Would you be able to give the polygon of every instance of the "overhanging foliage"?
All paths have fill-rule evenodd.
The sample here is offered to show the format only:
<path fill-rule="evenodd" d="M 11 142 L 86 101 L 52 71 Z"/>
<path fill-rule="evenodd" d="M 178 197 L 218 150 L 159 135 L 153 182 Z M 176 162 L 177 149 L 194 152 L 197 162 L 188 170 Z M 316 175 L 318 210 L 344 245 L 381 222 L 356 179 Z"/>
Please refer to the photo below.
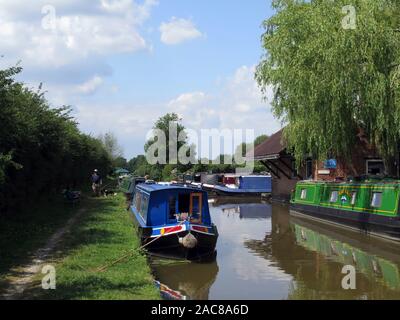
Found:
<path fill-rule="evenodd" d="M 285 136 L 289 147 L 300 162 L 309 154 L 322 160 L 333 155 L 349 159 L 354 145 L 357 132 L 360 128 L 365 132 L 371 143 L 375 144 L 386 161 L 399 153 L 398 144 L 400 140 L 400 106 L 399 95 L 400 73 L 400 27 L 399 20 L 400 14 L 398 1 L 382 0 L 355 0 L 350 2 L 355 9 L 355 29 L 342 26 L 350 16 L 348 1 L 338 0 L 334 1 L 322 0 L 301 1 L 297 0 L 278 0 L 272 2 L 277 14 L 264 22 L 265 32 L 262 39 L 265 56 L 257 67 L 256 78 L 264 93 L 271 87 L 274 89 L 273 108 L 274 114 L 286 124 Z"/>

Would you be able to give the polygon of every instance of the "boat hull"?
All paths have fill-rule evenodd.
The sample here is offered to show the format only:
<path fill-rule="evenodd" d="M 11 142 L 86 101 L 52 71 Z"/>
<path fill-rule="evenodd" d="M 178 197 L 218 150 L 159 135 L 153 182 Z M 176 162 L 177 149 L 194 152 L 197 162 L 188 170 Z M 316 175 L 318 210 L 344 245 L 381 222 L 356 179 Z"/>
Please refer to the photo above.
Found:
<path fill-rule="evenodd" d="M 291 214 L 298 214 L 324 222 L 347 228 L 358 232 L 362 232 L 368 235 L 384 238 L 396 241 L 400 241 L 400 217 L 390 217 L 367 213 L 363 212 L 363 213 L 353 211 L 343 210 L 335 208 L 301 204 L 294 204 L 292 203 L 290 208 L 291 210 Z"/>
<path fill-rule="evenodd" d="M 218 236 L 217 228 L 213 225 L 213 234 L 199 232 L 192 230 L 190 232 L 197 240 L 197 245 L 193 248 L 187 248 L 182 245 L 179 239 L 182 239 L 190 233 L 186 230 L 178 233 L 168 234 L 158 237 L 153 237 L 148 235 L 149 231 L 148 228 L 143 228 L 139 226 L 138 230 L 142 246 L 145 246 L 146 249 L 150 254 L 167 258 L 178 259 L 182 259 L 194 261 L 201 261 L 214 259 L 216 255 L 216 247 Z"/>

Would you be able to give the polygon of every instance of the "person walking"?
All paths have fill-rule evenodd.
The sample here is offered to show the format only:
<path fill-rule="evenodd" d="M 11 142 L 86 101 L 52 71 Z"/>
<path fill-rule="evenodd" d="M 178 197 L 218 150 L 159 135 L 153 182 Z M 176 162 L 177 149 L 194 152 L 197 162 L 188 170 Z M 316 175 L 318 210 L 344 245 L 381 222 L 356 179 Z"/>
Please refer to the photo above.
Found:
<path fill-rule="evenodd" d="M 99 174 L 97 169 L 95 169 L 91 177 L 92 185 L 92 189 L 95 196 L 98 197 L 100 194 L 100 188 L 102 184 L 102 179 L 100 175 Z"/>

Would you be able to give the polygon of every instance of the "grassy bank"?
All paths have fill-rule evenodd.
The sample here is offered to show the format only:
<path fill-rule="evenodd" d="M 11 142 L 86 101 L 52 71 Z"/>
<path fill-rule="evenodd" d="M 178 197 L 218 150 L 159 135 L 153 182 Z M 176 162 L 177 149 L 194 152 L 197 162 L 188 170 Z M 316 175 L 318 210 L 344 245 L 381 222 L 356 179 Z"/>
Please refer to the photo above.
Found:
<path fill-rule="evenodd" d="M 145 256 L 139 253 L 111 267 L 104 272 L 95 272 L 100 267 L 106 265 L 130 250 L 139 247 L 139 240 L 134 232 L 132 220 L 129 213 L 124 210 L 124 202 L 121 196 L 102 198 L 95 199 L 91 198 L 84 199 L 79 207 L 85 210 L 69 233 L 65 235 L 62 244 L 50 261 L 46 261 L 46 264 L 54 265 L 56 269 L 56 290 L 42 290 L 40 284 L 42 275 L 38 275 L 33 285 L 25 291 L 24 297 L 39 299 L 160 299 L 159 294 L 154 285 L 150 270 Z"/>
<path fill-rule="evenodd" d="M 10 275 L 10 270 L 29 262 L 33 253 L 40 248 L 45 245 L 49 237 L 60 228 L 73 216 L 77 209 L 66 203 L 60 194 L 50 198 L 41 200 L 29 209 L 21 213 L 4 216 L 0 217 L 0 293 L 6 285 L 5 279 Z"/>

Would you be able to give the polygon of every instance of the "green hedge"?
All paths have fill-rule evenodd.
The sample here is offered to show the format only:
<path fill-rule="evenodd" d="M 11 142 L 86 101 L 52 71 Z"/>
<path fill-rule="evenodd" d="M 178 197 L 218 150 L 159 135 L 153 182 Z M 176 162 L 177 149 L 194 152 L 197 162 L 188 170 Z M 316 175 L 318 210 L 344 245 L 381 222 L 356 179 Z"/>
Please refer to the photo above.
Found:
<path fill-rule="evenodd" d="M 58 192 L 63 188 L 76 186 L 89 181 L 91 171 L 96 167 L 104 173 L 110 171 L 111 161 L 103 145 L 99 140 L 80 132 L 75 121 L 70 115 L 71 111 L 70 107 L 51 108 L 40 89 L 35 91 L 16 81 L 15 76 L 22 71 L 20 67 L 14 67 L 4 70 L 0 70 L 0 214 L 6 212 L 16 212 L 21 206 L 26 205 L 43 195 Z"/>

